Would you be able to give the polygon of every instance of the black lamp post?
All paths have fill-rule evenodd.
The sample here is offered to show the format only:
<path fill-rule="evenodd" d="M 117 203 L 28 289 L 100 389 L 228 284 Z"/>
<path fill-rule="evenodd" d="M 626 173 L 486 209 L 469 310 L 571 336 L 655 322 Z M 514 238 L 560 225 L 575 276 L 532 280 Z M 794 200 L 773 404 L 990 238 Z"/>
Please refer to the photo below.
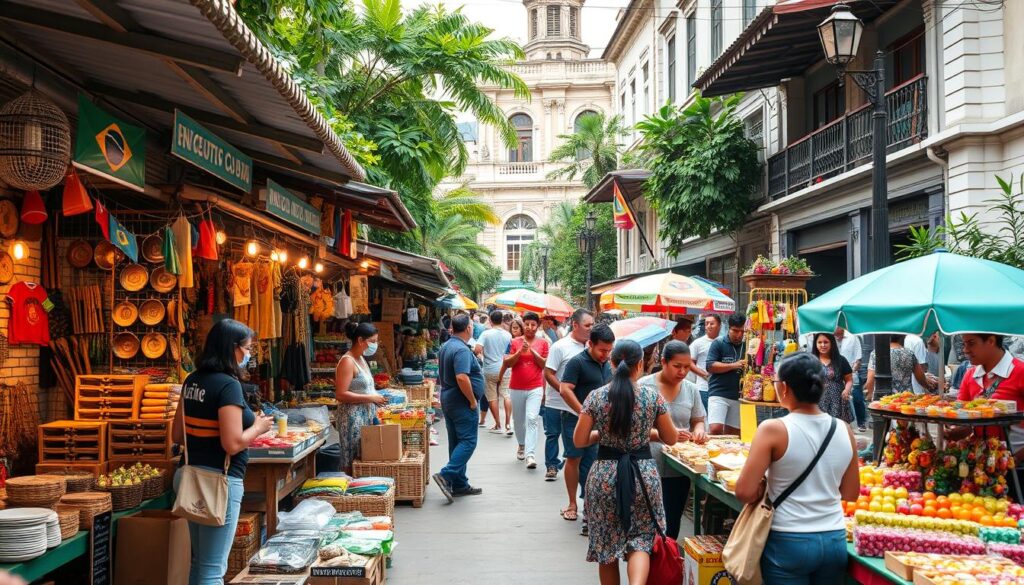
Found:
<path fill-rule="evenodd" d="M 872 106 L 872 147 L 872 198 L 870 260 L 870 270 L 878 270 L 890 265 L 890 248 L 886 167 L 887 118 L 888 114 L 885 92 L 884 52 L 877 51 L 871 70 L 850 70 L 845 67 L 856 57 L 863 30 L 863 23 L 853 14 L 845 3 L 840 2 L 835 5 L 830 16 L 818 26 L 819 36 L 828 62 L 836 66 L 840 85 L 847 72 L 866 94 Z M 874 343 L 876 360 L 875 393 L 883 395 L 891 391 L 891 371 L 888 335 L 876 334 Z"/>
<path fill-rule="evenodd" d="M 540 246 L 541 257 L 543 277 L 543 292 L 547 295 L 547 276 L 550 248 L 550 244 L 545 241 Z"/>
<path fill-rule="evenodd" d="M 580 230 L 578 237 L 578 243 L 580 252 L 586 259 L 586 304 L 588 309 L 593 310 L 591 292 L 592 280 L 593 257 L 599 242 L 599 237 L 595 228 L 597 219 L 592 208 L 588 213 L 584 220 L 585 223 L 584 228 Z"/>

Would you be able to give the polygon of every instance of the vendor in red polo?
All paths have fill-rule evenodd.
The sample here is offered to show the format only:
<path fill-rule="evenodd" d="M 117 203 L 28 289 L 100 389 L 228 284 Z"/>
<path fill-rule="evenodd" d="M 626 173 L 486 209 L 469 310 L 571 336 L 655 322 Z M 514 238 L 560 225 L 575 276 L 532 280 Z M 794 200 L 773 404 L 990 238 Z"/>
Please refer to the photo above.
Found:
<path fill-rule="evenodd" d="M 967 370 L 957 398 L 965 401 L 980 397 L 1003 400 L 1012 400 L 1016 402 L 1018 412 L 1024 412 L 1024 361 L 1015 358 L 1008 352 L 1003 349 L 1003 336 L 985 333 L 962 334 L 964 353 L 973 366 Z M 1014 454 L 1019 469 L 1024 462 L 1024 428 L 1020 425 L 1016 425 L 1010 430 L 1009 445 Z"/>

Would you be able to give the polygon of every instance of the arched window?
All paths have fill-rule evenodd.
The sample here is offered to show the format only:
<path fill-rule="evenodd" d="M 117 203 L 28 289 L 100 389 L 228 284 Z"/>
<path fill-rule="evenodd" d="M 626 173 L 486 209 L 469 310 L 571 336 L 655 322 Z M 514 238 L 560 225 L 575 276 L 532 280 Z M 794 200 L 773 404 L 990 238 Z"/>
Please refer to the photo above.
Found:
<path fill-rule="evenodd" d="M 518 141 L 518 145 L 509 149 L 509 162 L 532 162 L 532 118 L 526 114 L 520 113 L 514 115 L 510 118 L 510 122 L 516 130 Z"/>
<path fill-rule="evenodd" d="M 520 270 L 523 250 L 535 239 L 536 225 L 534 220 L 526 215 L 520 214 L 512 217 L 506 222 L 504 228 L 506 251 L 506 271 L 516 271 Z"/>
<path fill-rule="evenodd" d="M 581 129 L 581 120 L 588 116 L 598 116 L 597 112 L 593 110 L 585 110 L 577 116 L 574 122 L 574 133 L 579 133 Z M 588 158 L 592 155 L 591 151 L 585 148 L 580 148 L 577 152 L 577 160 L 583 160 Z"/>

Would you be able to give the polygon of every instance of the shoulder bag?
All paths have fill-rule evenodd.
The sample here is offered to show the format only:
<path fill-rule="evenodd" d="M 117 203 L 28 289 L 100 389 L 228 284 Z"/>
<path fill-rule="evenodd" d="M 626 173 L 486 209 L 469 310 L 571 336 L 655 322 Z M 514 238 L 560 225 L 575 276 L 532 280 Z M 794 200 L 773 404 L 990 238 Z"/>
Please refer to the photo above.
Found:
<path fill-rule="evenodd" d="M 650 557 L 650 566 L 646 585 L 678 585 L 683 582 L 683 562 L 677 541 L 664 533 L 651 504 L 648 493 L 646 484 L 642 475 L 638 474 L 636 479 L 640 484 L 643 496 L 651 518 L 654 523 L 656 532 Z"/>
<path fill-rule="evenodd" d="M 774 511 L 804 482 L 829 445 L 837 427 L 837 419 L 832 417 L 828 433 L 811 462 L 804 471 L 774 502 L 768 497 L 767 488 L 761 502 L 746 504 L 735 522 L 722 554 L 725 568 L 738 585 L 760 585 L 762 581 L 760 564 L 767 538 L 771 528 Z"/>
<path fill-rule="evenodd" d="M 227 473 L 230 465 L 230 456 L 226 454 L 223 473 L 189 465 L 188 460 L 187 429 L 183 428 L 184 465 L 181 469 L 181 474 L 172 513 L 187 520 L 201 525 L 219 527 L 225 524 L 229 490 L 228 477 Z M 184 404 L 178 408 L 183 409 Z"/>

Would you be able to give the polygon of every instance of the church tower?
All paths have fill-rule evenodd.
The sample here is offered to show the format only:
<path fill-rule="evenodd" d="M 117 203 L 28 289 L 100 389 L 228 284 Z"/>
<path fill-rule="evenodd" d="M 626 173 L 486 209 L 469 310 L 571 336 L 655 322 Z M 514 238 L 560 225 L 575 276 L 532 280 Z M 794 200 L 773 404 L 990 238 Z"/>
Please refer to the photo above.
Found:
<path fill-rule="evenodd" d="M 528 40 L 524 47 L 528 61 L 553 60 L 578 60 L 586 58 L 591 49 L 581 41 L 581 12 L 585 0 L 523 0 L 527 12 Z"/>

